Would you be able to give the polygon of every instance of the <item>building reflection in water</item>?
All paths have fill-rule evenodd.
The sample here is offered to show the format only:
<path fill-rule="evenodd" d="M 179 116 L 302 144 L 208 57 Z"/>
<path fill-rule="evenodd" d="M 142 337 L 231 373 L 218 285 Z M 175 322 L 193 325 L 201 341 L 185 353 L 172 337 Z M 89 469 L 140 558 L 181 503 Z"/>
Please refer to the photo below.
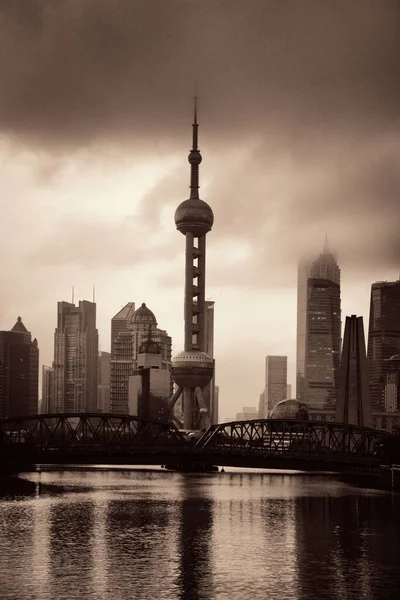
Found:
<path fill-rule="evenodd" d="M 76 499 L 67 495 L 64 501 L 60 499 L 51 505 L 49 517 L 50 525 L 50 542 L 49 549 L 50 561 L 49 568 L 53 585 L 51 598 L 57 598 L 59 594 L 59 586 L 63 587 L 63 579 L 68 578 L 69 586 L 74 589 L 79 589 L 82 597 L 89 597 L 91 593 L 90 571 L 92 567 L 91 552 L 91 538 L 94 520 L 93 515 L 93 500 L 84 498 Z"/>
<path fill-rule="evenodd" d="M 176 587 L 174 575 L 178 568 L 178 558 L 176 544 L 180 518 L 178 501 L 174 484 L 168 488 L 163 480 L 145 473 L 141 475 L 136 472 L 135 479 L 136 487 L 129 492 L 129 475 L 125 482 L 121 473 L 120 478 L 121 488 L 113 490 L 112 496 L 108 503 L 106 517 L 107 561 L 108 571 L 112 580 L 113 600 L 132 598 L 176 598 Z"/>
<path fill-rule="evenodd" d="M 106 525 L 107 521 L 108 503 L 107 492 L 100 492 L 100 494 L 95 496 L 93 500 L 93 529 L 91 533 L 91 553 L 92 559 L 91 582 L 93 592 L 95 597 L 99 599 L 106 598 L 109 591 L 108 585 L 110 576 L 108 563 L 107 536 L 107 529 Z"/>
<path fill-rule="evenodd" d="M 30 592 L 35 590 L 31 578 L 32 570 L 25 567 L 30 564 L 34 550 L 33 543 L 34 524 L 33 519 L 33 507 L 29 504 L 11 502 L 7 499 L 2 508 L 0 518 L 0 598 L 18 598 L 29 597 Z"/>
<path fill-rule="evenodd" d="M 31 559 L 32 569 L 32 585 L 38 598 L 46 598 L 50 593 L 51 582 L 50 575 L 50 508 L 51 502 L 48 498 L 41 501 L 36 501 L 32 506 L 33 516 L 32 561 Z M 40 483 L 37 483 L 37 492 L 36 496 L 37 500 L 40 498 Z"/>
<path fill-rule="evenodd" d="M 180 488 L 181 492 L 179 522 L 179 555 L 180 565 L 178 577 L 179 597 L 183 600 L 206 600 L 215 597 L 213 586 L 212 540 L 213 534 L 213 501 L 210 496 L 209 485 L 209 480 L 200 476 L 182 475 Z"/>
<path fill-rule="evenodd" d="M 41 485 L 23 486 L 0 499 L 0 598 L 6 600 L 139 600 L 167 599 L 172 600 L 231 600 L 277 598 L 281 600 L 390 600 L 400 596 L 400 495 L 357 488 L 350 483 L 323 476 L 255 474 L 186 475 L 162 472 L 84 473 L 65 474 L 60 472 L 42 474 Z"/>
<path fill-rule="evenodd" d="M 392 509 L 390 495 L 371 492 L 365 495 L 346 494 L 335 497 L 318 496 L 298 497 L 295 502 L 296 528 L 296 555 L 298 559 L 298 600 L 309 600 L 318 591 L 320 600 L 338 600 L 388 598 L 393 591 L 393 573 L 397 573 L 400 562 L 400 548 L 398 544 L 398 537 L 400 529 L 400 512 Z"/>
<path fill-rule="evenodd" d="M 256 599 L 267 598 L 296 598 L 295 591 L 297 575 L 296 570 L 294 534 L 295 530 L 294 503 L 293 498 L 287 498 L 291 492 L 285 489 L 289 486 L 290 479 L 277 477 L 266 474 L 235 474 L 224 475 L 220 481 L 215 510 L 214 528 L 215 550 L 214 554 L 216 567 L 215 577 L 216 597 L 222 600 L 239 597 Z"/>

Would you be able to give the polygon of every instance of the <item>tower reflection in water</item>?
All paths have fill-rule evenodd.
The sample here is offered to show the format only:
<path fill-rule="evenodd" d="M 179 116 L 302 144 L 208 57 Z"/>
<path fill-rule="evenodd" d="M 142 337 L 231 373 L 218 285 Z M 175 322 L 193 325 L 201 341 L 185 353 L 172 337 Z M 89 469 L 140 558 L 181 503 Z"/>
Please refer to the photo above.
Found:
<path fill-rule="evenodd" d="M 176 549 L 179 525 L 179 502 L 173 486 L 166 495 L 165 486 L 150 473 L 135 473 L 135 488 L 130 488 L 132 481 L 129 475 L 120 477 L 119 486 L 114 487 L 107 508 L 106 520 L 107 558 L 107 568 L 114 598 L 124 600 L 129 597 L 142 598 L 176 598 L 176 587 L 173 578 L 179 564 Z"/>
<path fill-rule="evenodd" d="M 206 478 L 187 476 L 183 475 L 181 482 L 179 546 L 180 565 L 178 577 L 179 596 L 182 600 L 190 598 L 194 600 L 210 598 L 214 598 L 212 556 L 213 514 L 213 501 L 210 497 Z"/>

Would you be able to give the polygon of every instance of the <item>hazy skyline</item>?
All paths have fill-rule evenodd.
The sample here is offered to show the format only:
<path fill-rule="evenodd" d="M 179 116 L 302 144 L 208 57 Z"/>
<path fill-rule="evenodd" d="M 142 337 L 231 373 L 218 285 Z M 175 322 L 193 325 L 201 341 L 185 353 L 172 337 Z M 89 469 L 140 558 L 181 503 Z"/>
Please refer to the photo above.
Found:
<path fill-rule="evenodd" d="M 216 382 L 220 387 L 220 417 L 235 415 L 243 405 L 257 405 L 264 381 L 264 359 L 267 354 L 289 355 L 288 383 L 295 384 L 296 282 L 298 258 L 321 252 L 326 232 L 342 271 L 342 316 L 358 313 L 368 323 L 370 284 L 377 280 L 397 280 L 399 271 L 400 157 L 399 3 L 395 1 L 351 0 L 331 2 L 209 0 L 129 1 L 11 1 L 0 6 L 2 33 L 0 41 L 0 128 L 1 183 L 4 206 L 0 237 L 1 261 L 0 329 L 10 329 L 19 314 L 40 345 L 40 363 L 51 364 L 58 300 L 68 300 L 75 285 L 75 300 L 92 298 L 92 285 L 96 284 L 97 319 L 102 351 L 110 348 L 110 318 L 127 302 L 146 303 L 156 316 L 160 326 L 172 336 L 174 354 L 183 348 L 183 289 L 184 239 L 175 229 L 173 217 L 177 205 L 189 195 L 189 166 L 186 159 L 191 145 L 192 97 L 196 80 L 199 97 L 199 143 L 203 158 L 200 173 L 200 195 L 214 210 L 215 224 L 208 238 L 207 298 L 215 300 L 215 338 Z"/>

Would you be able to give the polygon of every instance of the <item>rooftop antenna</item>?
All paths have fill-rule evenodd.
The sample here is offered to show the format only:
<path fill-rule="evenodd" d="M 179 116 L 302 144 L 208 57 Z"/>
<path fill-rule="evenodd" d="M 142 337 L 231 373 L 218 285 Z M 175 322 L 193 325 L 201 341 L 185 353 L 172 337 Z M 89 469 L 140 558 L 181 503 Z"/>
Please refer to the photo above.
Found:
<path fill-rule="evenodd" d="M 72 286 L 72 304 L 74 304 L 74 286 Z"/>
<path fill-rule="evenodd" d="M 325 235 L 324 246 L 324 253 L 328 253 L 329 251 L 328 236 L 327 232 Z"/>
<path fill-rule="evenodd" d="M 93 292 L 92 294 L 93 300 L 92 300 L 94 304 L 95 302 L 95 285 L 93 285 Z"/>

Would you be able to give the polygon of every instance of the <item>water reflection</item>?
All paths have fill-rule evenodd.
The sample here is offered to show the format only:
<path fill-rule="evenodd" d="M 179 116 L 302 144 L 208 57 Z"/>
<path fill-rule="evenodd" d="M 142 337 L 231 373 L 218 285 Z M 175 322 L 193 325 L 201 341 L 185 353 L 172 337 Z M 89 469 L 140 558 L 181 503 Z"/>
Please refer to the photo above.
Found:
<path fill-rule="evenodd" d="M 80 594 L 86 597 L 91 593 L 90 580 L 89 575 L 92 567 L 91 554 L 91 537 L 94 523 L 93 504 L 90 500 L 78 500 L 74 502 L 57 502 L 51 506 L 49 515 L 50 525 L 50 539 L 49 550 L 50 558 L 51 598 L 59 598 L 59 585 L 64 579 L 68 579 L 70 587 L 75 590 L 80 589 Z"/>
<path fill-rule="evenodd" d="M 358 496 L 349 494 L 338 497 L 315 497 L 297 498 L 296 503 L 296 553 L 299 565 L 299 598 L 306 600 L 319 588 L 321 600 L 343 600 L 355 598 L 390 598 L 394 590 L 394 579 L 398 587 L 400 580 L 400 548 L 399 544 L 400 520 L 398 509 L 394 511 L 391 495 L 376 492 Z M 394 502 L 397 507 L 399 498 Z"/>
<path fill-rule="evenodd" d="M 344 600 L 356 598 L 372 600 L 397 598 L 400 585 L 400 495 L 355 488 L 351 484 L 321 477 L 300 477 L 263 474 L 231 474 L 204 476 L 144 472 L 112 473 L 55 472 L 29 475 L 31 481 L 7 492 L 0 499 L 0 556 L 1 600 L 114 600 L 166 598 L 170 600 L 231 600 L 277 598 L 281 600 Z"/>
<path fill-rule="evenodd" d="M 179 519 L 180 526 L 179 531 L 179 542 L 178 549 L 180 556 L 180 568 L 178 582 L 181 599 L 191 598 L 195 600 L 214 598 L 212 554 L 213 501 L 210 497 L 210 486 L 207 479 L 190 476 L 181 476 L 181 505 Z"/>

